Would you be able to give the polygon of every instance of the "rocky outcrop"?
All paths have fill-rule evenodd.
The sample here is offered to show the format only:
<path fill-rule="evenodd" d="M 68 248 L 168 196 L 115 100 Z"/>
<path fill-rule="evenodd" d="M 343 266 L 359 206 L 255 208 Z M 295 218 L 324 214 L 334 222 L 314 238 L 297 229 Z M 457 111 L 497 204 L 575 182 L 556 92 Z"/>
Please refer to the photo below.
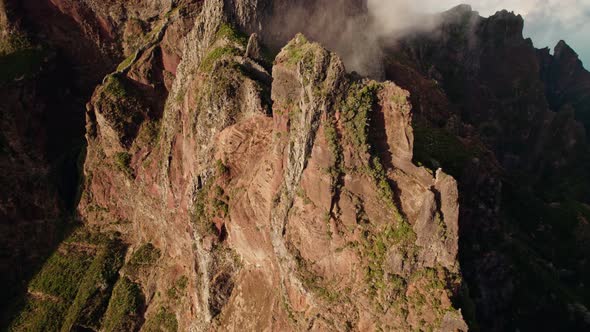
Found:
<path fill-rule="evenodd" d="M 206 330 L 339 331 L 416 330 L 465 331 L 469 328 L 491 330 L 582 327 L 587 314 L 585 294 L 586 274 L 588 150 L 584 128 L 585 73 L 574 52 L 561 42 L 553 56 L 522 37 L 523 18 L 503 10 L 486 20 L 464 5 L 441 14 L 436 33 L 419 32 L 396 41 L 379 40 L 384 49 L 368 50 L 346 42 L 344 27 L 369 25 L 364 1 L 185 0 L 181 1 L 0 1 L 0 33 L 21 31 L 26 43 L 12 43 L 0 53 L 0 67 L 8 53 L 45 51 L 34 62 L 0 79 L 3 100 L 0 135 L 2 183 L 16 190 L 0 194 L 0 211 L 9 223 L 1 225 L 6 254 L 2 259 L 2 272 L 21 261 L 35 263 L 49 257 L 30 281 L 21 283 L 24 303 L 8 327 L 12 330 L 131 330 L 202 331 Z M 87 145 L 79 198 L 76 179 L 55 187 L 47 179 L 58 171 L 75 174 L 74 155 L 64 153 L 82 138 L 84 114 Z M 386 54 L 385 62 L 372 61 L 368 69 L 382 71 L 390 81 L 376 82 L 346 71 L 344 63 L 357 67 L 356 58 Z M 84 222 L 49 255 L 63 235 L 57 228 L 59 218 Z M 40 247 L 34 252 L 23 249 L 29 239 Z M 10 284 L 27 273 L 6 274 Z M 327 8 L 334 8 L 332 21 L 323 20 Z M 43 48 L 35 46 L 41 37 L 48 41 Z M 306 35 L 343 54 L 335 54 Z"/>
<path fill-rule="evenodd" d="M 0 265 L 4 283 L 12 285 L 3 291 L 1 325 L 6 326 L 19 307 L 32 274 L 40 269 L 39 264 L 45 260 L 79 220 L 75 210 L 81 193 L 79 184 L 84 155 L 84 105 L 90 98 L 93 89 L 111 68 L 118 53 L 113 40 L 108 40 L 94 33 L 98 27 L 90 16 L 95 16 L 85 3 L 9 1 L 0 3 L 1 34 L 8 33 L 9 38 L 2 38 L 0 45 L 0 94 L 3 99 L 0 125 L 2 153 L 0 158 L 3 185 L 14 190 L 3 190 L 0 201 L 2 211 L 2 257 Z M 162 102 L 162 95 L 153 94 L 151 102 Z"/>
<path fill-rule="evenodd" d="M 310 325 L 314 329 L 382 328 L 441 327 L 460 281 L 457 259 L 457 185 L 440 171 L 436 179 L 426 170 L 412 165 L 411 110 L 406 100 L 408 94 L 391 83 L 355 81 L 347 77 L 340 58 L 299 35 L 276 57 L 271 79 L 263 60 L 247 51 L 246 39 L 224 19 L 226 12 L 221 2 L 205 2 L 194 29 L 186 35 L 184 51 L 160 118 L 150 105 L 143 105 L 142 88 L 136 84 L 153 85 L 156 75 L 142 75 L 151 56 L 135 57 L 124 72 L 111 76 L 98 88 L 88 109 L 88 155 L 85 167 L 87 185 L 80 207 L 86 221 L 105 230 L 117 230 L 129 243 L 153 243 L 166 258 L 154 274 L 152 287 L 141 282 L 147 301 L 146 320 L 154 319 L 164 307 L 178 319 L 180 329 L 230 329 L 237 326 L 247 329 L 298 330 Z M 173 286 L 179 275 L 187 277 L 187 291 L 178 302 L 160 295 Z M 375 123 L 387 147 L 389 160 L 380 161 L 368 123 Z M 444 233 L 440 244 L 425 243 Z M 420 209 L 431 211 L 431 215 L 420 215 Z M 155 127 L 157 134 L 145 137 Z"/>
<path fill-rule="evenodd" d="M 551 109 L 557 112 L 569 106 L 573 108 L 575 112 L 576 120 L 580 121 L 584 126 L 587 134 L 590 128 L 590 110 L 588 107 L 588 92 L 590 88 L 590 73 L 583 66 L 577 55 L 564 41 L 560 41 L 555 47 L 553 56 L 550 55 L 548 49 L 543 49 L 538 51 L 539 62 L 541 66 L 541 77 L 545 84 L 547 97 Z"/>
<path fill-rule="evenodd" d="M 524 249 L 547 245 L 547 241 L 577 257 L 584 257 L 584 244 L 575 239 L 579 221 L 587 209 L 582 207 L 589 194 L 583 189 L 588 185 L 588 147 L 584 129 L 585 72 L 574 52 L 561 42 L 552 57 L 547 50 L 535 50 L 530 40 L 522 37 L 523 18 L 507 11 L 501 11 L 488 18 L 482 18 L 468 6 L 459 6 L 441 15 L 441 24 L 436 34 L 422 33 L 404 38 L 387 50 L 386 76 L 410 91 L 415 112 L 414 125 L 416 133 L 415 160 L 433 168 L 441 167 L 457 177 L 460 193 L 461 264 L 477 308 L 477 319 L 483 328 L 493 330 L 527 327 L 546 328 L 550 321 L 542 320 L 532 323 L 526 317 L 534 312 L 557 311 L 581 300 L 560 293 L 558 302 L 549 299 L 556 289 L 547 285 L 536 288 L 535 295 L 520 291 L 542 275 L 563 284 L 559 269 L 582 271 L 578 263 L 567 264 L 555 254 Z M 570 312 L 559 319 L 562 325 L 576 329 L 585 324 L 577 313 Z M 571 215 L 560 221 L 547 215 L 567 211 Z M 553 232 L 546 227 L 564 227 L 564 233 Z M 562 267 L 544 270 L 539 265 L 558 265 Z M 523 308 L 528 314 L 513 314 L 515 308 Z M 566 249 L 560 244 L 577 243 Z M 534 272 L 522 275 L 520 268 Z M 535 301 L 534 309 L 527 306 Z M 497 317 L 512 317 L 504 320 Z"/>

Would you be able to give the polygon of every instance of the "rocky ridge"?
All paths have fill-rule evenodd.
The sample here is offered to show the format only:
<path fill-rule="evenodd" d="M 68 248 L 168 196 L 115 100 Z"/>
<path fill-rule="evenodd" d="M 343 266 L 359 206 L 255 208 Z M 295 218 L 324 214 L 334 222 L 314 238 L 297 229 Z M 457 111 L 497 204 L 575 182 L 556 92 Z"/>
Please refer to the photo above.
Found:
<path fill-rule="evenodd" d="M 94 94 L 88 116 L 87 192 L 80 205 L 88 221 L 106 229 L 105 220 L 126 221 L 112 228 L 140 243 L 153 243 L 167 259 L 155 278 L 159 281 L 152 292 L 168 289 L 179 275 L 188 277 L 186 297 L 177 308 L 164 297 L 155 296 L 147 308 L 146 318 L 164 306 L 176 311 L 181 329 L 192 328 L 247 326 L 252 329 L 346 328 L 351 325 L 359 328 L 405 326 L 461 324 L 461 313 L 453 313 L 450 299 L 460 280 L 457 260 L 457 184 L 440 171 L 436 179 L 425 170 L 412 166 L 411 112 L 404 92 L 390 83 L 350 82 L 339 58 L 300 35 L 278 55 L 273 66 L 272 83 L 264 62 L 245 57 L 246 39 L 224 20 L 219 3 L 206 3 L 196 29 L 186 37 L 191 49 L 185 50 L 160 121 L 158 140 L 142 140 L 142 132 L 152 119 L 140 123 L 137 136 L 126 132 L 131 126 L 120 127 L 121 119 L 108 120 L 110 109 L 105 103 L 117 102 L 117 88 L 133 88 L 133 77 L 114 75 Z M 367 122 L 381 126 L 386 144 L 392 147 L 387 164 L 399 164 L 399 171 L 384 167 L 370 147 Z M 390 181 L 408 182 L 408 193 L 394 194 Z M 365 293 L 365 306 L 377 308 L 365 311 L 349 297 Z M 399 264 L 390 271 L 383 271 L 382 263 L 390 259 Z M 372 117 L 373 112 L 389 119 L 382 123 Z M 408 210 L 397 211 L 395 196 Z M 140 58 L 128 72 L 145 65 Z M 122 108 L 134 91 L 125 91 Z M 361 264 L 368 256 L 374 260 L 368 267 Z M 349 271 L 351 279 L 341 279 L 343 271 Z M 398 306 L 396 316 L 388 308 Z M 397 305 L 395 298 L 408 299 Z M 431 310 L 431 302 L 441 309 Z M 324 250 L 328 256 L 315 256 Z M 131 109 L 116 112 L 130 114 Z"/>
<path fill-rule="evenodd" d="M 31 71 L 8 77 L 1 94 L 13 98 L 31 120 L 3 118 L 2 129 L 44 125 L 43 115 L 53 109 L 40 102 L 54 91 L 78 90 L 61 96 L 64 101 L 76 96 L 71 112 L 86 108 L 86 149 L 81 196 L 67 199 L 48 183 L 36 181 L 57 167 L 53 158 L 38 159 L 48 151 L 63 157 L 64 151 L 42 147 L 37 151 L 20 142 L 33 129 L 3 131 L 10 149 L 0 165 L 14 176 L 23 208 L 14 209 L 5 203 L 18 196 L 7 194 L 2 203 L 5 211 L 24 211 L 28 197 L 37 197 L 39 216 L 14 215 L 5 229 L 25 237 L 40 228 L 26 226 L 29 219 L 43 219 L 54 235 L 39 254 L 60 242 L 54 220 L 74 204 L 84 226 L 67 236 L 28 284 L 25 301 L 10 324 L 10 330 L 233 330 L 468 330 L 502 330 L 508 327 L 534 329 L 529 317 L 552 309 L 559 326 L 582 327 L 586 303 L 569 293 L 573 289 L 584 295 L 584 286 L 572 286 L 561 277 L 584 275 L 584 185 L 571 189 L 573 181 L 585 183 L 586 138 L 584 128 L 585 71 L 568 45 L 560 42 L 553 57 L 522 38 L 523 19 L 505 11 L 483 20 L 466 5 L 446 12 L 439 34 L 410 36 L 386 47 L 385 75 L 393 82 L 377 82 L 347 73 L 340 57 L 300 34 L 290 41 L 263 29 L 290 5 L 285 1 L 178 1 L 106 2 L 53 0 L 36 7 L 33 1 L 0 3 L 2 31 L 29 31 L 34 37 L 43 21 L 56 27 L 45 32 L 51 52 Z M 41 84 L 64 67 L 51 67 L 57 58 L 78 65 L 71 74 L 77 80 L 50 87 Z M 536 217 L 566 212 L 566 229 L 552 234 L 545 230 L 560 227 L 560 223 Z M 362 2 L 343 2 L 342 10 L 358 15 Z M 521 293 L 524 284 L 540 277 L 551 281 Z M 559 249 L 551 253 L 540 250 L 537 242 L 546 240 Z M 568 187 L 568 201 L 556 199 L 553 192 Z M 572 259 L 560 261 L 563 250 L 574 254 Z M 12 253 L 21 241 L 14 241 L 5 251 Z M 530 238 L 522 235 L 535 226 L 537 232 Z M 83 41 L 80 48 L 69 46 L 72 40 Z M 283 49 L 273 55 L 273 40 Z M 581 235 L 571 242 L 573 226 Z M 35 157 L 21 165 L 13 161 Z M 25 191 L 27 181 L 38 185 Z M 41 131 L 39 137 L 58 137 Z M 65 134 L 72 141 L 81 134 Z"/>
<path fill-rule="evenodd" d="M 584 123 L 587 112 L 583 101 L 589 90 L 584 87 L 588 73 L 582 66 L 575 53 L 563 42 L 559 42 L 554 55 L 534 48 L 530 39 L 522 38 L 523 18 L 510 12 L 502 11 L 488 18 L 482 18 L 468 6 L 459 6 L 443 14 L 444 22 L 435 34 L 423 33 L 405 37 L 387 49 L 386 76 L 410 92 L 415 112 L 414 121 L 416 136 L 415 161 L 431 167 L 442 167 L 457 178 L 461 194 L 460 231 L 460 259 L 471 296 L 474 300 L 480 327 L 491 330 L 565 328 L 584 330 L 588 320 L 584 310 L 577 309 L 584 297 L 570 296 L 574 293 L 585 294 L 585 239 L 588 210 L 588 166 L 589 148 Z M 535 283 L 541 275 L 550 282 Z M 542 312 L 553 313 L 546 317 Z"/>
<path fill-rule="evenodd" d="M 61 309 L 66 326 L 144 329 L 156 327 L 200 330 L 238 326 L 254 329 L 316 329 L 381 328 L 456 325 L 467 328 L 450 301 L 460 282 L 457 254 L 458 208 L 456 182 L 440 171 L 435 175 L 412 164 L 411 108 L 406 100 L 408 94 L 391 83 L 378 83 L 349 78 L 339 57 L 298 35 L 276 58 L 270 74 L 270 61 L 251 49 L 246 53 L 247 40 L 229 19 L 237 7 L 240 17 L 248 17 L 240 3 L 233 7 L 218 1 L 205 1 L 193 27 L 185 30 L 182 54 L 168 54 L 170 39 L 186 17 L 181 6 L 170 9 L 146 40 L 95 91 L 87 107 L 85 183 L 78 211 L 89 229 L 114 236 L 129 246 L 126 263 L 109 267 L 120 270 L 118 278 L 108 278 L 111 299 L 93 314 L 101 320 L 89 322 L 84 313 L 94 304 L 81 292 L 88 292 L 81 284 L 71 306 Z M 52 300 L 35 294 L 53 294 L 42 285 L 29 287 L 29 302 L 12 329 L 24 329 Z M 133 303 L 143 316 L 113 314 L 113 304 L 130 300 L 130 290 L 140 288 Z M 391 151 L 381 155 L 370 146 L 377 139 Z M 136 255 L 152 258 L 138 272 L 134 262 Z M 370 134 L 373 125 L 380 129 L 379 138 Z M 408 187 L 395 188 L 394 184 L 403 181 Z M 256 44 L 256 35 L 251 35 L 250 44 Z M 143 253 L 146 247 L 158 256 Z"/>

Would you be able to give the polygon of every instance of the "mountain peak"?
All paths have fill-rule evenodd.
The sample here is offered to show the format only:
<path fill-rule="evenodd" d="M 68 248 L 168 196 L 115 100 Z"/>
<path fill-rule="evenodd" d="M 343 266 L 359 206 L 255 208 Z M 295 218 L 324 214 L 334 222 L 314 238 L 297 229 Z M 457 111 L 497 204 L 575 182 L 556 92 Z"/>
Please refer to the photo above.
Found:
<path fill-rule="evenodd" d="M 554 49 L 554 56 L 557 60 L 572 59 L 572 58 L 579 59 L 578 55 L 564 40 L 560 40 L 557 44 Z"/>
<path fill-rule="evenodd" d="M 588 271 L 590 231 L 590 147 L 583 125 L 590 129 L 590 77 L 571 48 L 561 40 L 552 56 L 548 49 L 536 50 L 522 35 L 523 17 L 504 9 L 485 19 L 465 3 L 442 13 L 408 17 L 391 0 L 52 0 L 0 0 L 0 31 L 17 30 L 28 39 L 0 55 L 0 184 L 0 221 L 0 277 L 2 281 L 0 327 L 15 331 L 171 331 L 436 331 L 589 330 L 583 321 L 590 305 Z M 4 15 L 4 4 L 13 4 L 14 14 Z"/>

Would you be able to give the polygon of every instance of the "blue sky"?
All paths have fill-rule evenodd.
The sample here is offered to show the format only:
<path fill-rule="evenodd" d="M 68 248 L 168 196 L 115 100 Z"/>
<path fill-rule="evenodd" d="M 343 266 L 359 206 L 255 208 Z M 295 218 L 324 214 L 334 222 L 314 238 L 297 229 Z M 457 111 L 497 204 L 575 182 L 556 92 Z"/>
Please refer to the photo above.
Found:
<path fill-rule="evenodd" d="M 506 9 L 522 15 L 525 19 L 524 35 L 531 38 L 537 48 L 549 47 L 552 51 L 559 40 L 563 39 L 578 53 L 586 68 L 590 70 L 590 0 L 522 0 L 518 1 L 510 0 L 418 0 L 368 0 L 369 6 L 373 8 L 373 13 L 377 16 L 382 16 L 384 22 L 398 22 L 402 21 L 401 25 L 415 25 L 415 22 L 407 22 L 412 20 L 412 15 L 405 15 L 411 12 L 429 13 L 444 11 L 462 3 L 470 4 L 474 10 L 478 11 L 481 16 L 487 17 L 502 9 Z M 391 13 L 405 13 L 399 16 Z"/>
<path fill-rule="evenodd" d="M 493 1 L 471 1 L 471 6 L 483 16 L 489 16 L 501 9 L 507 9 L 522 15 L 525 19 L 524 35 L 531 38 L 537 48 L 548 47 L 553 48 L 559 40 L 563 39 L 578 53 L 586 68 L 590 68 L 590 0 L 534 0 L 512 1 L 497 0 Z"/>

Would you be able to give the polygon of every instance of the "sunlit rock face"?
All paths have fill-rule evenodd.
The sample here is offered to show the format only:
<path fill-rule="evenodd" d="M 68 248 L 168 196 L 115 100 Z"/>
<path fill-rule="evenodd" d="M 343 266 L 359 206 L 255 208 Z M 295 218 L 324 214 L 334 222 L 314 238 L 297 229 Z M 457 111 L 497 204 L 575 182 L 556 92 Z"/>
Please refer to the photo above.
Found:
<path fill-rule="evenodd" d="M 588 151 L 584 127 L 587 74 L 568 45 L 560 42 L 553 56 L 522 38 L 523 19 L 504 10 L 486 20 L 465 5 L 424 19 L 427 27 L 380 34 L 364 1 L 185 0 L 181 1 L 0 1 L 0 32 L 19 37 L 2 46 L 0 63 L 26 59 L 25 65 L 0 78 L 0 95 L 10 102 L 2 105 L 0 179 L 8 189 L 0 197 L 6 253 L 1 262 L 9 283 L 20 285 L 10 295 L 25 306 L 6 305 L 6 324 L 10 330 L 177 331 L 234 330 L 257 331 L 397 331 L 420 330 L 450 331 L 524 329 L 549 322 L 529 319 L 538 313 L 553 310 L 559 314 L 556 326 L 574 329 L 585 325 L 584 285 L 573 290 L 560 276 L 583 283 L 588 229 Z M 538 249 L 545 240 L 555 251 Z M 21 270 L 11 271 L 18 262 L 25 262 Z"/>

